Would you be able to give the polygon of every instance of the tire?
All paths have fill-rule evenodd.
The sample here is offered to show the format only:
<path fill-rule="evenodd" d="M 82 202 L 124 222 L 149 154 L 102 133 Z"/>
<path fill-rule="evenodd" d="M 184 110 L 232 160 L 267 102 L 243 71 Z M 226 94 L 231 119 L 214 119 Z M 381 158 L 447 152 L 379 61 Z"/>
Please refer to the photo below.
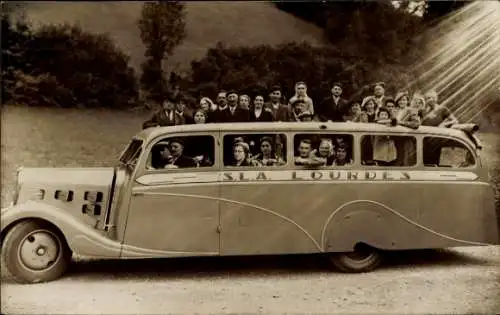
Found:
<path fill-rule="evenodd" d="M 332 265 L 342 272 L 351 273 L 359 273 L 368 272 L 373 270 L 377 268 L 381 263 L 383 259 L 382 253 L 376 249 L 366 245 L 361 244 L 356 246 L 353 252 L 335 253 L 331 254 L 329 258 Z"/>
<path fill-rule="evenodd" d="M 24 284 L 44 282 L 51 281 L 61 277 L 66 271 L 71 260 L 72 254 L 62 234 L 48 223 L 31 220 L 26 220 L 15 225 L 7 234 L 2 244 L 2 249 L 0 254 L 3 272 L 7 277 L 16 282 Z"/>

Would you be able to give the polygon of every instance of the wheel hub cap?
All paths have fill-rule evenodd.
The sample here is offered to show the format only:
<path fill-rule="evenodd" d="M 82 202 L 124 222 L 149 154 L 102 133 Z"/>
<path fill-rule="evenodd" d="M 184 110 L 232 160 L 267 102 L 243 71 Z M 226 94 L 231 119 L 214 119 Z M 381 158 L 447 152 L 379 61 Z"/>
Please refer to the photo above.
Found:
<path fill-rule="evenodd" d="M 35 231 L 24 238 L 20 245 L 19 254 L 21 262 L 30 269 L 35 270 L 42 270 L 51 266 L 57 259 L 59 252 L 59 243 L 56 236 L 47 231 Z"/>

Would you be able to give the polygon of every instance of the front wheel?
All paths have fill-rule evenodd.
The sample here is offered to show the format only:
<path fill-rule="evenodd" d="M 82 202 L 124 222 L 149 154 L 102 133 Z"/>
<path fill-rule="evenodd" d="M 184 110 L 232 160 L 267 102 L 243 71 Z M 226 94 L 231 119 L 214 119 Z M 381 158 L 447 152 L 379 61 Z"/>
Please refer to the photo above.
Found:
<path fill-rule="evenodd" d="M 71 252 L 64 238 L 60 232 L 47 223 L 31 220 L 27 220 L 15 225 L 7 234 L 3 242 L 1 254 L 1 262 L 7 276 L 18 283 L 34 283 L 50 281 L 59 278 L 66 270 L 71 260 Z"/>
<path fill-rule="evenodd" d="M 381 252 L 376 249 L 369 246 L 362 244 L 358 244 L 355 248 L 353 252 L 334 253 L 330 255 L 330 261 L 335 267 L 344 272 L 353 273 L 357 273 L 368 272 L 373 270 L 377 268 L 381 263 L 383 258 Z"/>

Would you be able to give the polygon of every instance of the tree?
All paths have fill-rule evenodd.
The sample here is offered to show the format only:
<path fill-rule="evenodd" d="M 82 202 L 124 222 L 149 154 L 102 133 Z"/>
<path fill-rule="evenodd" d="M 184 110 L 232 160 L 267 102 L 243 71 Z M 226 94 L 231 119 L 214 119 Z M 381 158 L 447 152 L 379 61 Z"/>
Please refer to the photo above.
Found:
<path fill-rule="evenodd" d="M 146 98 L 155 98 L 163 91 L 166 86 L 166 79 L 164 75 L 162 66 L 164 61 L 173 53 L 174 48 L 180 44 L 186 37 L 185 9 L 183 4 L 178 1 L 173 1 L 163 2 L 160 1 L 156 2 L 144 3 L 142 8 L 141 17 L 138 23 L 141 35 L 141 39 L 146 47 L 145 55 L 146 59 L 141 66 L 142 72 L 140 81 L 142 89 L 146 92 Z"/>
<path fill-rule="evenodd" d="M 29 26 L 17 23 L 14 28 L 6 18 L 2 20 L 2 44 L 3 69 L 2 74 L 4 100 L 9 99 L 14 103 L 38 106 L 127 108 L 134 105 L 137 100 L 137 82 L 133 69 L 129 65 L 129 57 L 117 49 L 110 37 L 104 34 L 95 34 L 84 31 L 80 27 L 67 24 L 59 25 L 46 25 L 34 31 Z"/>

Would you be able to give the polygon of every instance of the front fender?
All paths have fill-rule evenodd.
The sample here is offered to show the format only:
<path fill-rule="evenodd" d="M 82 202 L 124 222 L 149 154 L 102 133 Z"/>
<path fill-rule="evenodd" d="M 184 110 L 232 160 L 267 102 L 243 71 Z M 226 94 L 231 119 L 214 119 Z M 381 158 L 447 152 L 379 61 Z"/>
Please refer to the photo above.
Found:
<path fill-rule="evenodd" d="M 63 234 L 69 246 L 73 252 L 79 255 L 95 258 L 119 258 L 122 246 L 120 242 L 110 239 L 105 232 L 97 230 L 93 227 L 91 221 L 86 222 L 81 219 L 76 218 L 67 212 L 54 206 L 35 201 L 28 201 L 28 202 L 2 209 L 0 222 L 2 236 L 5 230 L 22 220 L 29 219 L 39 219 L 47 221 L 57 227 Z"/>

